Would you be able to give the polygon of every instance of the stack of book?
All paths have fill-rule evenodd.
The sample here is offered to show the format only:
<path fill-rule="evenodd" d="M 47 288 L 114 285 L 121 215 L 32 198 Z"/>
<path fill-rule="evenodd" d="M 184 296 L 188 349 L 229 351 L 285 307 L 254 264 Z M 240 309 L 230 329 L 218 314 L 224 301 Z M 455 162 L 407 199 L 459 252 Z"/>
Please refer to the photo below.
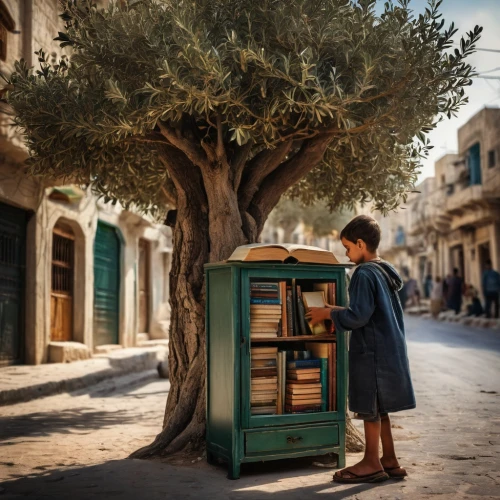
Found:
<path fill-rule="evenodd" d="M 251 398 L 250 403 L 252 415 L 277 414 L 278 385 L 277 360 L 277 347 L 257 347 L 251 349 Z"/>
<path fill-rule="evenodd" d="M 322 361 L 318 359 L 311 359 L 309 360 L 299 360 L 287 362 L 286 382 L 285 413 L 292 413 L 315 412 L 325 411 L 325 392 L 322 386 L 322 378 L 324 386 L 326 379 L 321 375 L 322 367 Z"/>
<path fill-rule="evenodd" d="M 250 334 L 251 338 L 272 338 L 281 336 L 282 332 L 282 328 L 281 324 L 282 314 L 281 284 L 276 282 L 252 282 L 250 286 Z"/>

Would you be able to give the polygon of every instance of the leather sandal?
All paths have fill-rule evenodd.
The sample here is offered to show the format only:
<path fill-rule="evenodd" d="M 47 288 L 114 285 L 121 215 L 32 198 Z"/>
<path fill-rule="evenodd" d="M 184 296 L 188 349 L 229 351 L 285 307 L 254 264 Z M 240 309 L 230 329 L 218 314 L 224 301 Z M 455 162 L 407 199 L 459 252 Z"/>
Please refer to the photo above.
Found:
<path fill-rule="evenodd" d="M 384 481 L 389 479 L 389 475 L 383 470 L 380 470 L 370 474 L 364 475 L 358 475 L 348 470 L 344 469 L 335 473 L 333 477 L 333 481 L 339 483 L 347 483 L 351 484 L 362 483 L 375 483 Z"/>
<path fill-rule="evenodd" d="M 387 473 L 390 478 L 397 479 L 402 479 L 408 476 L 408 475 L 405 469 L 400 466 L 396 466 L 398 467 L 389 467 L 391 468 L 384 467 L 384 471 Z"/>

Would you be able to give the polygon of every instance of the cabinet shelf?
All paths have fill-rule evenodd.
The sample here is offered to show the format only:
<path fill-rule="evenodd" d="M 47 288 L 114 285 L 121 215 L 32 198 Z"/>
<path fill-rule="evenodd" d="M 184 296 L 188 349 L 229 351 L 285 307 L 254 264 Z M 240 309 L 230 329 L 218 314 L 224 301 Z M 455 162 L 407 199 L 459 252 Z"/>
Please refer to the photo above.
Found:
<path fill-rule="evenodd" d="M 302 335 L 300 336 L 283 337 L 269 338 L 251 338 L 251 343 L 263 343 L 286 342 L 295 342 L 299 341 L 316 342 L 325 342 L 329 341 L 332 342 L 336 341 L 336 335 Z"/>

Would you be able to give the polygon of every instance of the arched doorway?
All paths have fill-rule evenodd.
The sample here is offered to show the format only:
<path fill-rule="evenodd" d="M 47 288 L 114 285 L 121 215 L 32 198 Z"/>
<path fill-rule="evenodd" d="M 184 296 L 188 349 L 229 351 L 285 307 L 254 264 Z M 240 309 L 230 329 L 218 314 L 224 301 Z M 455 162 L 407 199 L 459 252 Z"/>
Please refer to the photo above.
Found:
<path fill-rule="evenodd" d="M 99 221 L 97 227 L 94 246 L 94 327 L 93 340 L 94 346 L 119 343 L 119 307 L 120 285 L 120 266 L 121 244 L 115 228 L 109 225 Z"/>
<path fill-rule="evenodd" d="M 74 269 L 75 237 L 71 227 L 62 223 L 58 223 L 53 230 L 52 255 L 51 288 L 51 341 L 69 341 L 73 340 L 73 325 Z"/>

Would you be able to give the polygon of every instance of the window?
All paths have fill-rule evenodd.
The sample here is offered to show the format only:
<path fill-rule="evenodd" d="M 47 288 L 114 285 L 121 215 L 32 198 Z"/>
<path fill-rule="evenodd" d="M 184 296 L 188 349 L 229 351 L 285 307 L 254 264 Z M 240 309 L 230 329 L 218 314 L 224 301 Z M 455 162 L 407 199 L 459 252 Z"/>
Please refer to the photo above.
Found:
<path fill-rule="evenodd" d="M 444 174 L 442 175 L 441 176 L 441 186 L 445 186 L 446 182 L 446 179 Z"/>
<path fill-rule="evenodd" d="M 496 164 L 496 151 L 494 150 L 490 150 L 488 153 L 488 168 L 493 168 Z"/>
<path fill-rule="evenodd" d="M 481 144 L 477 143 L 469 148 L 466 158 L 466 164 L 469 175 L 469 185 L 477 185 L 481 184 L 481 173 L 480 150 L 480 145 Z"/>

